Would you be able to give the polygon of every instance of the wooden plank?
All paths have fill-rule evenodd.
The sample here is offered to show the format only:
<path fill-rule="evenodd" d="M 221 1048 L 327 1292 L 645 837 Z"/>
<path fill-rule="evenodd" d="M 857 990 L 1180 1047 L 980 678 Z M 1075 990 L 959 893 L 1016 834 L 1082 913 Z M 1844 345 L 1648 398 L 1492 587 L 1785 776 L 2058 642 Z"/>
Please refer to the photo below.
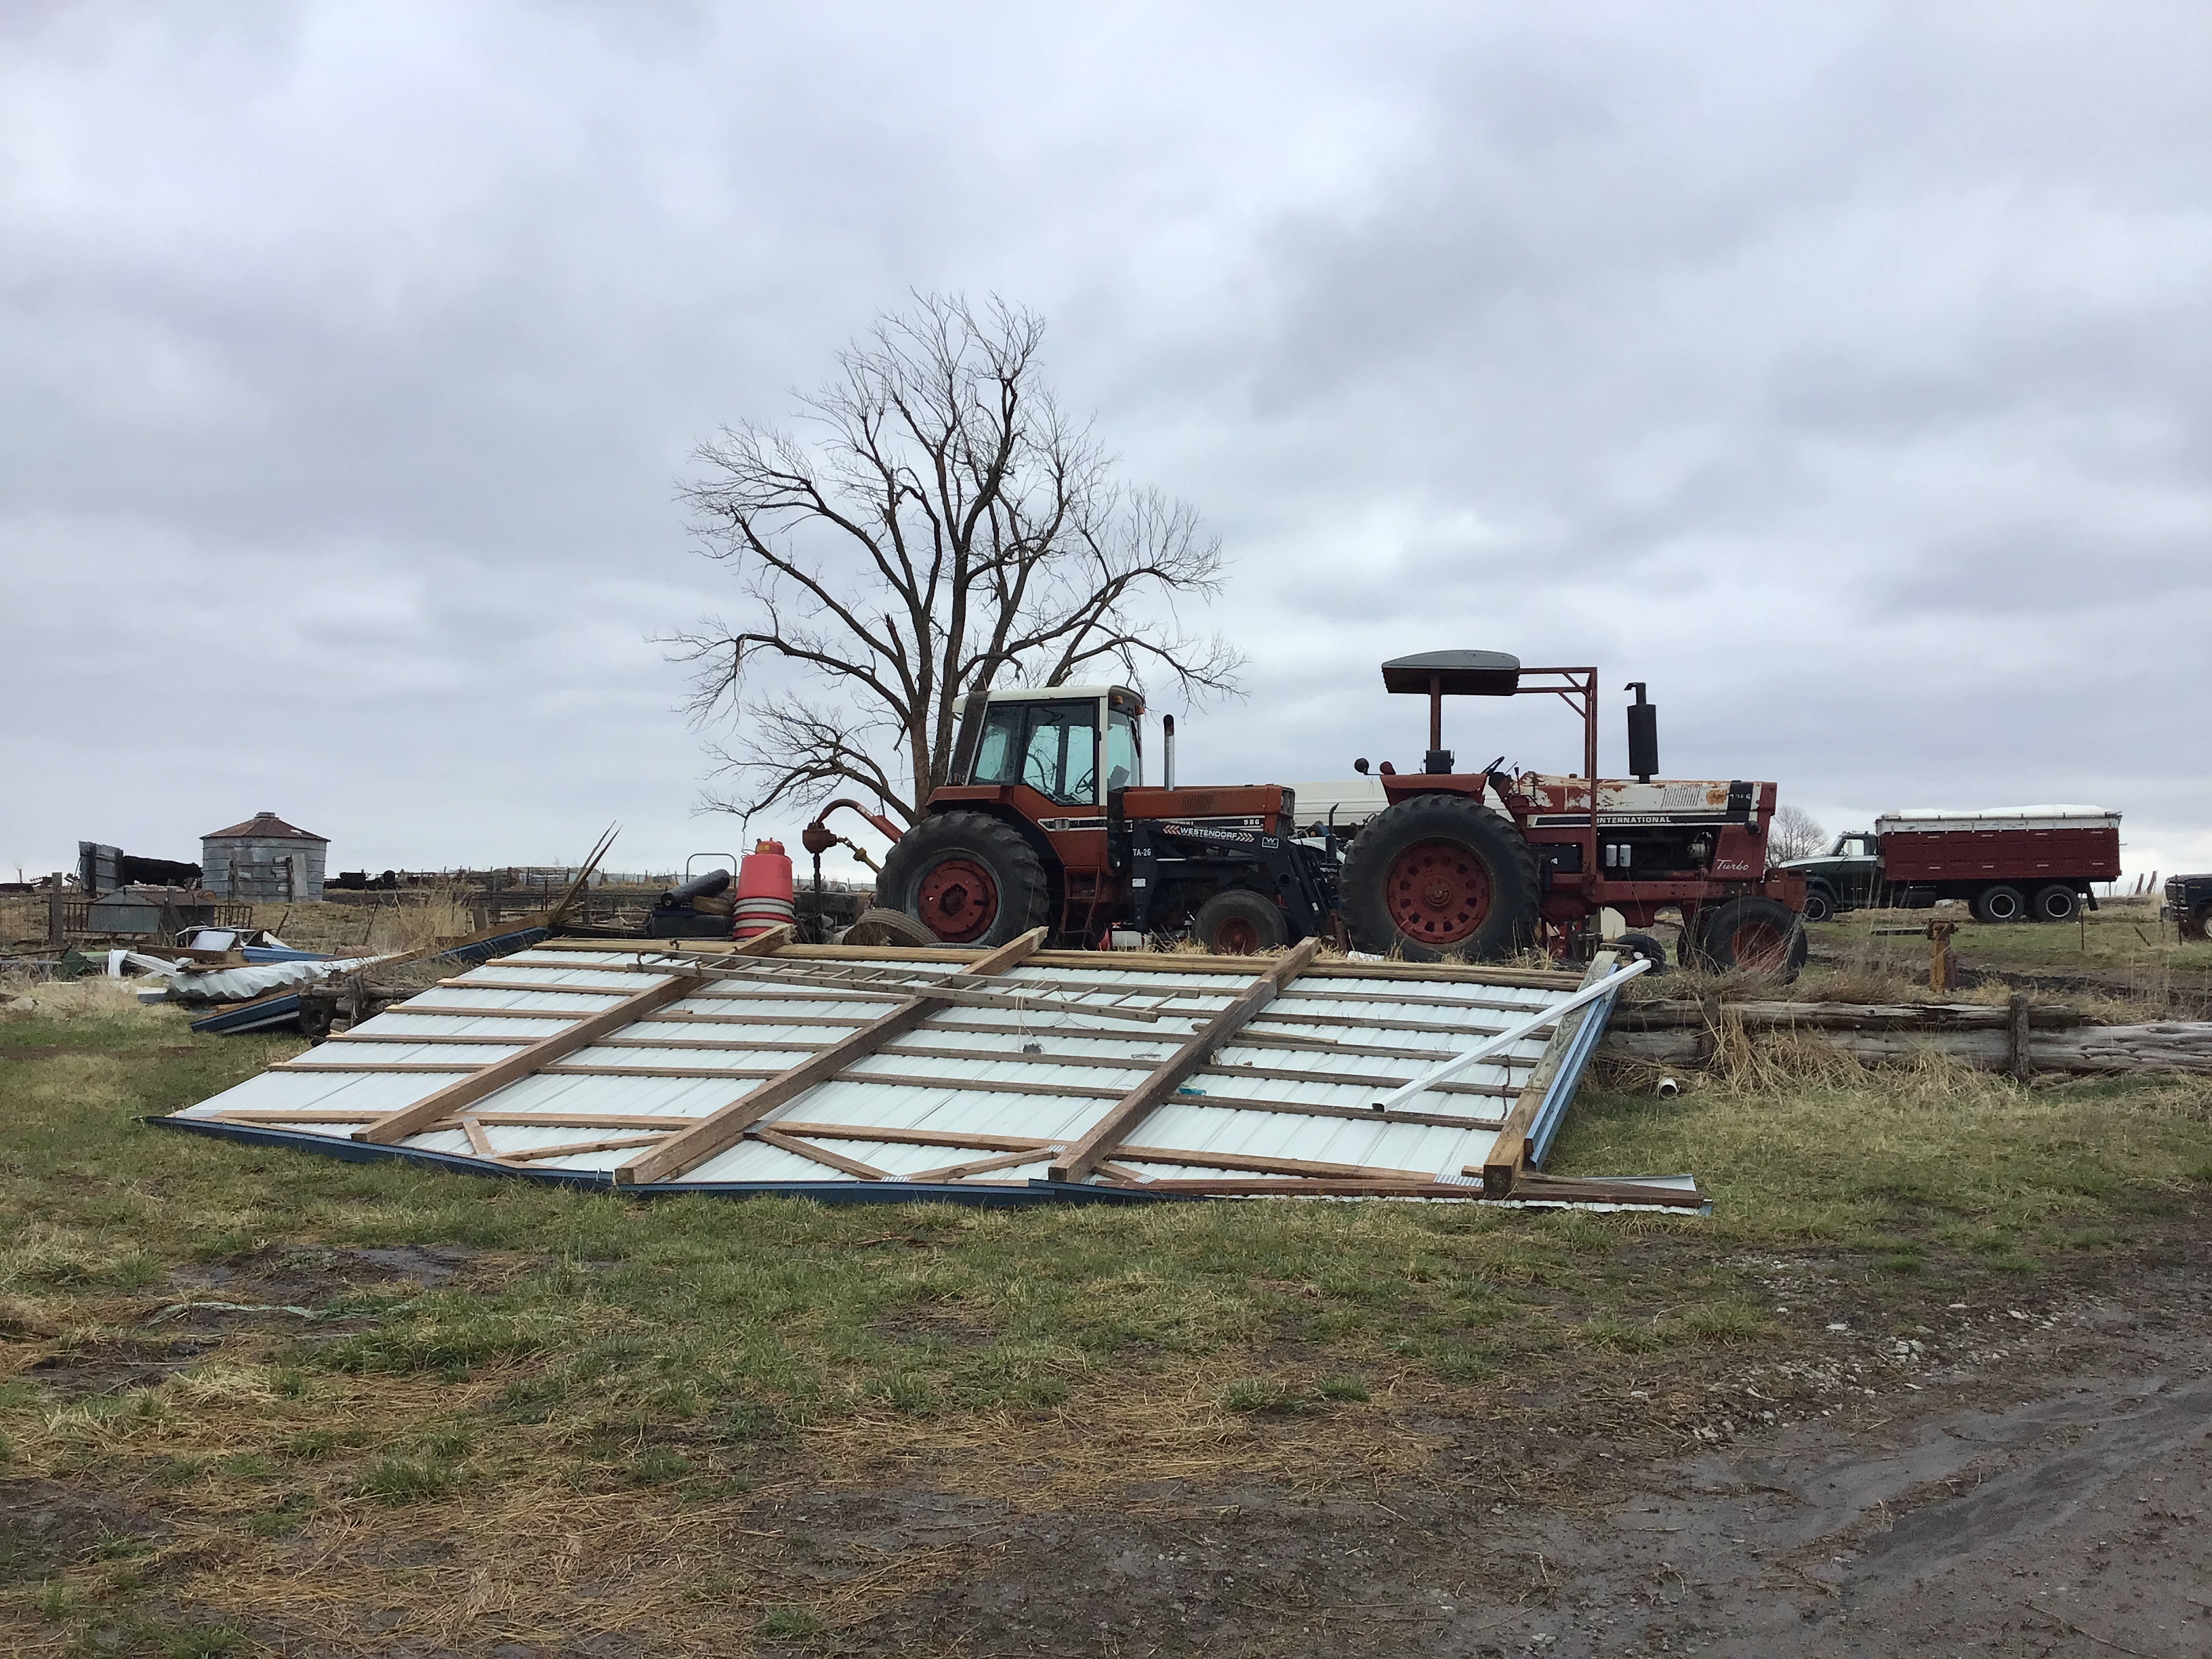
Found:
<path fill-rule="evenodd" d="M 1500 1127 L 1482 1166 L 1467 1166 L 1463 1173 L 1481 1177 L 1486 1195 L 1500 1198 L 1510 1194 L 1529 1158 L 1528 1134 L 1569 1047 L 1585 1019 L 1593 1017 L 1593 1008 L 1584 1007 L 1568 1014 L 1555 1026 L 1534 1069 Z M 1585 988 L 1612 975 L 1617 962 L 1617 952 L 1600 950 L 1594 957 L 1577 989 Z"/>
<path fill-rule="evenodd" d="M 1054 1159 L 1048 1174 L 1055 1182 L 1083 1181 L 1102 1159 L 1191 1075 L 1210 1062 L 1217 1049 L 1273 1000 L 1316 956 L 1321 940 L 1310 938 L 1286 952 L 1225 1007 L 1215 1014 L 1144 1081 L 1121 1098 L 1080 1139 Z"/>
<path fill-rule="evenodd" d="M 959 1182 L 972 1176 L 1033 1163 L 1065 1143 L 1043 1144 L 978 1159 L 934 1168 L 900 1178 L 907 1182 L 918 1184 Z"/>
<path fill-rule="evenodd" d="M 325 1065 L 304 1059 L 275 1063 L 265 1069 L 303 1073 L 442 1073 L 466 1077 L 504 1061 L 477 1061 L 458 1062 L 417 1061 L 337 1060 Z"/>
<path fill-rule="evenodd" d="M 631 993 L 627 984 L 551 984 L 544 980 L 476 980 L 462 975 L 453 980 L 438 980 L 430 991 L 538 991 L 545 995 L 558 995 L 562 998 L 624 998 Z M 575 969 L 546 969 L 546 973 L 575 973 Z M 671 967 L 670 973 L 681 973 L 681 967 Z M 500 963 L 500 967 L 512 967 L 508 963 Z"/>
<path fill-rule="evenodd" d="M 496 1154 L 489 1135 L 481 1123 L 472 1117 L 465 1117 L 460 1120 L 459 1127 L 463 1129 L 472 1152 L 481 1157 L 491 1157 Z"/>
<path fill-rule="evenodd" d="M 896 1127 L 780 1121 L 775 1126 L 780 1132 L 809 1138 L 870 1141 L 890 1145 L 913 1145 L 984 1151 L 1038 1151 L 1065 1143 L 1042 1138 L 955 1131 L 937 1131 Z"/>
<path fill-rule="evenodd" d="M 392 1006 L 374 1018 L 379 1019 L 410 1016 L 477 1018 L 548 1019 L 573 1020 L 586 1016 L 593 1011 L 572 1009 L 526 1009 L 478 1006 L 420 1006 L 411 1002 Z M 505 1041 L 508 1039 L 495 1036 L 488 1041 Z"/>
<path fill-rule="evenodd" d="M 1522 969 L 1493 964 L 1380 963 L 1330 960 L 1323 965 L 1328 976 L 1572 989 L 1579 981 L 1571 972 Z M 1255 958 L 1140 951 L 1040 951 L 1030 958 L 1031 966 L 1231 976 L 1249 979 Z M 975 961 L 978 952 L 957 947 L 799 945 L 787 946 L 778 956 L 793 961 L 890 963 L 899 961 L 964 965 Z M 530 950 L 615 953 L 657 952 L 677 949 L 709 957 L 727 951 L 730 945 L 720 940 L 667 940 L 634 943 L 604 939 L 561 939 L 544 941 Z"/>
<path fill-rule="evenodd" d="M 864 1180 L 878 1181 L 890 1178 L 888 1173 L 878 1167 L 807 1143 L 793 1136 L 766 1126 L 757 1125 L 748 1133 L 750 1137 L 778 1149 Z"/>
<path fill-rule="evenodd" d="M 646 1133 L 611 1137 L 565 1143 L 503 1154 L 496 1159 L 502 1164 L 521 1164 L 557 1158 L 649 1146 L 665 1139 L 666 1135 Z"/>
<path fill-rule="evenodd" d="M 945 1005 L 937 1000 L 915 997 L 736 1099 L 617 1173 L 623 1184 L 644 1184 L 678 1176 L 735 1144 L 753 1124 L 917 1025 Z M 1033 954 L 1047 933 L 1039 927 L 969 963 L 963 971 L 980 977 L 998 973 Z"/>
<path fill-rule="evenodd" d="M 551 1063 L 539 1068 L 546 1075 L 609 1077 L 680 1079 L 765 1079 L 777 1075 L 780 1068 L 756 1066 L 704 1067 L 608 1065 L 566 1061 Z"/>
<path fill-rule="evenodd" d="M 523 1049 L 434 1091 L 418 1103 L 384 1116 L 354 1133 L 353 1139 L 374 1144 L 395 1144 L 419 1130 L 535 1073 L 545 1064 L 589 1044 L 593 1038 L 621 1028 L 640 1016 L 691 994 L 697 982 L 690 976 L 672 972 L 672 975 L 599 1012 L 587 1014 Z M 775 951 L 791 935 L 789 927 L 781 927 L 744 943 L 760 946 L 763 954 Z"/>
<path fill-rule="evenodd" d="M 1204 1152 L 1122 1144 L 1113 1150 L 1116 1159 L 1273 1175 L 1291 1175 L 1340 1179 L 1379 1180 L 1429 1182 L 1435 1179 L 1431 1172 L 1378 1166 L 1243 1154 Z M 1153 1177 L 1143 1177 L 1151 1185 Z"/>
<path fill-rule="evenodd" d="M 475 1044 L 512 1047 L 526 1045 L 535 1039 L 518 1034 L 498 1036 L 476 1036 L 450 1033 L 410 1035 L 398 1032 L 364 1032 L 352 1030 L 330 1033 L 322 1047 L 338 1042 L 349 1042 L 447 1045 Z"/>

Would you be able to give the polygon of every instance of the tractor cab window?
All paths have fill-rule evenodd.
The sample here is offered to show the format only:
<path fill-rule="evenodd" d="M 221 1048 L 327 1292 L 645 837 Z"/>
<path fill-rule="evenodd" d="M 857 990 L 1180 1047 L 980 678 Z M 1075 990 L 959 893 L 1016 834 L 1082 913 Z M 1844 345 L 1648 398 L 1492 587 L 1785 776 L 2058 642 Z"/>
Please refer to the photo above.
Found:
<path fill-rule="evenodd" d="M 1141 786 L 1143 780 L 1139 737 L 1133 718 L 1119 708 L 1109 708 L 1106 750 L 1107 788 L 1109 794 L 1120 788 Z"/>
<path fill-rule="evenodd" d="M 1096 702 L 1087 700 L 1062 702 L 1005 702 L 990 708 L 970 779 L 977 786 L 1024 783 L 1060 805 L 1096 805 L 1098 739 Z"/>

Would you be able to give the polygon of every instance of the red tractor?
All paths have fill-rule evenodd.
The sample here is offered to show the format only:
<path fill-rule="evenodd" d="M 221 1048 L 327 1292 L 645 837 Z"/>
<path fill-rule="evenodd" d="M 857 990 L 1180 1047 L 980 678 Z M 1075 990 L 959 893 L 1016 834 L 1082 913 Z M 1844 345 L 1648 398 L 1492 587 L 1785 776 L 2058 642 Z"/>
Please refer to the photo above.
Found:
<path fill-rule="evenodd" d="M 1253 952 L 1322 933 L 1361 950 L 1419 959 L 1501 957 L 1534 946 L 1562 957 L 1585 957 L 1599 945 L 1601 910 L 1612 908 L 1632 927 L 1648 926 L 1663 906 L 1680 908 L 1685 958 L 1787 974 L 1803 961 L 1802 881 L 1767 869 L 1765 836 L 1778 793 L 1773 783 L 1656 781 L 1656 712 L 1641 696 L 1629 713 L 1632 781 L 1590 782 L 1597 761 L 1595 669 L 1528 669 L 1504 653 L 1449 650 L 1386 663 L 1385 690 L 1431 698 L 1430 748 L 1419 773 L 1379 769 L 1386 806 L 1362 823 L 1300 822 L 1293 791 L 1278 784 L 1177 789 L 1172 780 L 1173 721 L 1165 722 L 1164 784 L 1144 783 L 1139 696 L 1119 686 L 1000 691 L 969 699 L 947 784 L 932 793 L 923 818 L 902 834 L 877 814 L 865 815 L 896 843 L 881 868 L 876 900 L 948 944 L 994 945 L 1042 924 L 1068 945 L 1137 945 L 1170 936 L 1194 938 L 1214 951 Z M 1442 744 L 1444 697 L 1558 694 L 1584 717 L 1584 772 L 1569 776 L 1455 769 Z M 817 818 L 805 840 L 817 856 L 837 840 Z M 1619 944 L 1642 955 L 1661 953 L 1649 935 L 1632 934 Z"/>

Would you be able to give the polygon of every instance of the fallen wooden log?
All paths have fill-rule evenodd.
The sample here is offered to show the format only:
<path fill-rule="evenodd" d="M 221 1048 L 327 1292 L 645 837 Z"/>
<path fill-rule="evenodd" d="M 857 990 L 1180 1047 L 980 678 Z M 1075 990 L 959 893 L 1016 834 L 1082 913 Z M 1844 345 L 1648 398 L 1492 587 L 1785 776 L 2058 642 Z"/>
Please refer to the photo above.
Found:
<path fill-rule="evenodd" d="M 2004 1030 L 2012 1012 L 2006 1005 L 1948 1003 L 1872 1005 L 1827 1002 L 1754 1001 L 1719 1005 L 1719 1013 L 1747 1030 L 1847 1030 L 1851 1031 Z M 1652 1030 L 1707 1027 L 1713 1022 L 1714 1010 L 1700 1001 L 1680 1000 L 1626 1003 L 1617 1009 L 1609 1024 L 1613 1030 Z M 2057 1030 L 2082 1025 L 2086 1018 L 2079 1011 L 2061 1006 L 2030 1006 L 2028 1015 L 2032 1028 Z"/>
<path fill-rule="evenodd" d="M 2087 1075 L 2164 1071 L 2212 1073 L 2212 1023 L 2166 1023 L 2127 1026 L 2089 1026 L 2062 1030 L 2030 1030 L 2023 1055 L 2014 1032 L 2003 1025 L 2004 1009 L 1997 1009 L 1999 1029 L 1869 1030 L 1797 1026 L 1795 1031 L 1866 1065 L 1899 1064 L 1933 1053 L 1982 1070 Z M 1600 1061 L 1686 1067 L 1707 1064 L 1714 1053 L 1715 1037 L 1710 1028 L 1628 1030 L 1617 1025 L 1609 1029 L 1595 1052 Z M 1744 1031 L 1755 1049 L 1793 1029 L 1771 1025 Z"/>

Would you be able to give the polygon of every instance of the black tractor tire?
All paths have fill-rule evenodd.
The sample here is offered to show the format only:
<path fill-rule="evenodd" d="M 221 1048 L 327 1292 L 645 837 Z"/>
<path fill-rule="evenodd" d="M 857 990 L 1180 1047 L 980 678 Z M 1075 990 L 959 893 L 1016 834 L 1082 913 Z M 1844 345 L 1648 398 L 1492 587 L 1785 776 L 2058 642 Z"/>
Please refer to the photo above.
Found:
<path fill-rule="evenodd" d="M 1026 839 L 1012 827 L 987 814 L 951 811 L 927 817 L 908 830 L 886 856 L 877 885 L 878 903 L 915 918 L 935 942 L 972 947 L 996 947 L 1053 920 L 1051 889 L 1043 860 Z"/>
<path fill-rule="evenodd" d="M 1972 908 L 1975 919 L 1985 924 L 2002 925 L 2021 922 L 2029 919 L 2025 898 L 2017 888 L 2006 884 L 1996 884 L 1984 889 L 1972 899 Z"/>
<path fill-rule="evenodd" d="M 2037 890 L 2033 898 L 2030 915 L 2035 921 L 2060 923 L 2075 920 L 2081 908 L 2081 900 L 2077 891 L 2067 884 L 2053 883 Z"/>
<path fill-rule="evenodd" d="M 1282 908 L 1268 896 L 1249 890 L 1230 889 L 1213 895 L 1196 911 L 1193 934 L 1209 953 L 1219 955 L 1249 955 L 1278 950 L 1289 942 L 1289 927 Z"/>
<path fill-rule="evenodd" d="M 942 942 L 917 920 L 903 912 L 873 905 L 864 910 L 836 942 L 865 946 L 895 946 L 937 947 Z"/>
<path fill-rule="evenodd" d="M 1667 953 L 1664 945 L 1653 935 L 1639 932 L 1629 932 L 1607 943 L 1603 948 L 1615 951 L 1626 963 L 1639 960 L 1649 961 L 1652 965 L 1649 972 L 1657 974 L 1667 970 Z"/>
<path fill-rule="evenodd" d="M 1785 984 L 1794 981 L 1808 959 L 1808 947 L 1801 917 L 1778 901 L 1759 895 L 1732 898 L 1699 912 L 1696 957 L 1715 971 L 1741 971 L 1756 974 Z"/>
<path fill-rule="evenodd" d="M 1431 793 L 1391 805 L 1363 826 L 1345 859 L 1340 884 L 1340 909 L 1352 948 L 1416 961 L 1503 959 L 1528 946 L 1534 938 L 1540 891 L 1535 855 L 1510 823 L 1463 796 Z"/>
<path fill-rule="evenodd" d="M 1832 892 L 1824 884 L 1814 883 L 1808 884 L 1802 919 L 1808 924 L 1823 923 L 1832 920 L 1837 908 Z"/>

